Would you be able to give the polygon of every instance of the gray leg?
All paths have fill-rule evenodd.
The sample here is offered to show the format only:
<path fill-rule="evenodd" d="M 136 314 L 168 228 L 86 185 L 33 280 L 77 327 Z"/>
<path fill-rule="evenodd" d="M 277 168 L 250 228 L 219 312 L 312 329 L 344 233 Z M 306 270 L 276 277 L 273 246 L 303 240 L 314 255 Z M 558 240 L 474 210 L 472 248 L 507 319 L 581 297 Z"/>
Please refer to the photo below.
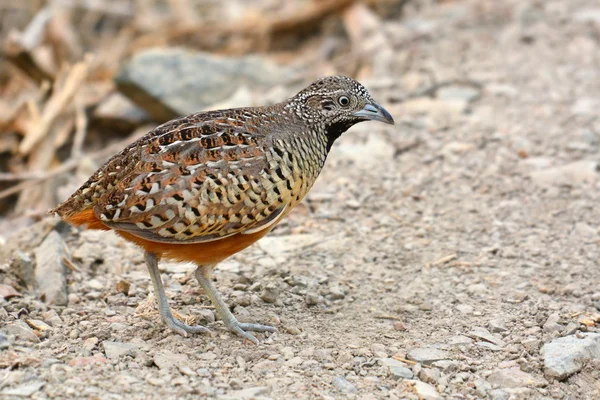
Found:
<path fill-rule="evenodd" d="M 223 321 L 226 327 L 240 336 L 249 340 L 258 345 L 259 341 L 251 334 L 245 331 L 268 332 L 276 332 L 276 327 L 250 323 L 240 323 L 231 312 L 212 283 L 210 278 L 211 266 L 200 266 L 194 273 L 197 279 L 214 306 L 219 316 Z"/>
<path fill-rule="evenodd" d="M 163 320 L 169 328 L 185 337 L 189 333 L 202 333 L 209 332 L 208 328 L 201 326 L 190 326 L 175 319 L 170 309 L 158 268 L 158 262 L 154 253 L 146 252 L 145 257 L 146 264 L 151 277 L 155 293 L 158 303 L 160 314 Z"/>

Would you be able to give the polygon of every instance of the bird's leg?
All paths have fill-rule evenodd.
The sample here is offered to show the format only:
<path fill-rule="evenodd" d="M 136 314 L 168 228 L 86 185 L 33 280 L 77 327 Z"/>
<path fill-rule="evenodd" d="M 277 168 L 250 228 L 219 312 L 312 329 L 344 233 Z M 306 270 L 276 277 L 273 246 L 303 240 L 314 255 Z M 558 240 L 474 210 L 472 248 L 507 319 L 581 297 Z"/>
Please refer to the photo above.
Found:
<path fill-rule="evenodd" d="M 164 290 L 158 266 L 158 261 L 155 254 L 150 252 L 145 252 L 145 258 L 146 264 L 151 277 L 155 293 L 158 303 L 160 315 L 163 320 L 169 328 L 185 337 L 189 333 L 202 333 L 209 332 L 208 328 L 201 326 L 192 326 L 185 324 L 174 318 L 169 306 L 167 298 Z"/>
<path fill-rule="evenodd" d="M 256 344 L 260 343 L 254 336 L 246 331 L 267 332 L 276 332 L 276 327 L 250 323 L 240 323 L 231 312 L 212 283 L 210 277 L 212 266 L 199 266 L 197 270 L 194 273 L 197 279 L 214 306 L 219 316 L 223 321 L 226 327 L 238 335 L 251 341 Z"/>

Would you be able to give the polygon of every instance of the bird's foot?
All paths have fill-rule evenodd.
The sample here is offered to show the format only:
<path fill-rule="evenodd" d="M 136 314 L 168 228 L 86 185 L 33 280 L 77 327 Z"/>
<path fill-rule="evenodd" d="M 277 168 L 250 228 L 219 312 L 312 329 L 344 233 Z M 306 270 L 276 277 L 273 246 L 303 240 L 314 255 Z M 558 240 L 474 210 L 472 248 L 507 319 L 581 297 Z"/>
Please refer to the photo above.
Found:
<path fill-rule="evenodd" d="M 208 333 L 211 331 L 207 328 L 199 325 L 195 326 L 191 326 L 184 323 L 178 320 L 171 316 L 170 318 L 168 317 L 164 318 L 164 321 L 168 328 L 169 328 L 184 337 L 188 337 L 188 333 L 196 334 L 194 333 Z"/>
<path fill-rule="evenodd" d="M 235 319 L 227 325 L 227 328 L 241 337 L 249 340 L 258 346 L 259 342 L 258 339 L 247 331 L 260 332 L 270 332 L 272 333 L 278 330 L 274 327 L 270 326 L 251 323 L 240 323 Z"/>

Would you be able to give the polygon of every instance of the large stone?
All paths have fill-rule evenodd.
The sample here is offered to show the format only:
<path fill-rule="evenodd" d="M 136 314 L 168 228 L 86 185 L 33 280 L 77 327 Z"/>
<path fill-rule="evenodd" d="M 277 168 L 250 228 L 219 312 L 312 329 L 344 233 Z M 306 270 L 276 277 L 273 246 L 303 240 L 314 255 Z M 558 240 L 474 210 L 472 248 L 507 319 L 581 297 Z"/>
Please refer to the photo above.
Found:
<path fill-rule="evenodd" d="M 380 358 L 379 360 L 384 367 L 387 367 L 389 375 L 393 378 L 397 380 L 402 379 L 413 379 L 413 372 L 407 366 L 407 364 L 393 358 Z"/>
<path fill-rule="evenodd" d="M 13 287 L 9 285 L 4 284 L 0 284 L 0 297 L 2 297 L 7 300 L 13 297 L 18 297 L 22 295 Z"/>
<path fill-rule="evenodd" d="M 35 265 L 32 259 L 27 255 L 21 251 L 17 250 L 11 260 L 11 269 L 22 282 L 26 284 L 29 289 L 33 289 L 36 283 L 35 278 Z"/>
<path fill-rule="evenodd" d="M 503 388 L 513 388 L 531 386 L 543 386 L 547 383 L 543 380 L 535 378 L 534 376 L 521 370 L 517 367 L 505 369 L 492 373 L 486 380 L 491 384 Z"/>
<path fill-rule="evenodd" d="M 408 352 L 407 357 L 410 360 L 416 361 L 422 364 L 429 365 L 436 361 L 442 360 L 450 358 L 448 353 L 446 351 L 434 348 L 416 348 Z"/>
<path fill-rule="evenodd" d="M 22 340 L 31 342 L 35 343 L 39 343 L 41 341 L 38 337 L 34 332 L 25 322 L 21 320 L 17 320 L 11 324 L 7 324 L 3 329 L 8 335 L 14 335 L 18 338 Z"/>
<path fill-rule="evenodd" d="M 181 49 L 150 49 L 135 55 L 119 73 L 115 80 L 119 90 L 158 121 L 166 121 L 175 117 L 194 113 L 202 110 L 216 103 L 222 102 L 232 96 L 241 87 L 245 86 L 253 90 L 263 90 L 293 78 L 293 71 L 256 56 L 234 57 L 222 57 L 200 52 L 194 52 Z M 236 106 L 249 106 L 252 104 L 239 104 Z"/>
<path fill-rule="evenodd" d="M 59 233 L 53 230 L 47 236 L 41 244 L 35 251 L 36 268 L 35 275 L 38 290 L 48 304 L 62 306 L 66 306 L 68 302 L 67 287 L 65 272 L 65 268 L 63 264 L 63 258 L 68 257 L 65 245 Z"/>
<path fill-rule="evenodd" d="M 563 380 L 575 373 L 581 370 L 584 364 L 591 359 L 595 359 L 600 360 L 600 333 L 584 333 L 579 337 L 572 335 L 558 338 L 544 345 L 541 351 L 544 358 L 545 372 L 547 377 Z"/>
<path fill-rule="evenodd" d="M 187 354 L 178 353 L 174 353 L 170 351 L 166 350 L 155 354 L 153 358 L 154 364 L 160 369 L 169 369 L 175 367 L 189 367 L 189 360 Z"/>
<path fill-rule="evenodd" d="M 357 390 L 356 386 L 344 378 L 345 377 L 338 376 L 333 379 L 332 384 L 335 387 L 340 391 L 344 393 L 351 394 L 356 392 Z"/>
<path fill-rule="evenodd" d="M 22 398 L 31 397 L 35 393 L 39 391 L 47 382 L 37 381 L 31 381 L 12 388 L 7 388 L 3 389 L 0 393 L 0 397 L 7 396 L 6 398 Z"/>
<path fill-rule="evenodd" d="M 412 387 L 412 390 L 418 395 L 419 399 L 426 400 L 442 400 L 442 396 L 438 392 L 435 387 L 427 383 L 416 380 L 405 380 L 404 383 L 410 387 Z"/>
<path fill-rule="evenodd" d="M 122 130 L 124 131 L 131 130 L 145 122 L 149 121 L 149 115 L 142 109 L 133 103 L 126 97 L 119 93 L 113 93 L 105 99 L 100 104 L 94 111 L 93 116 L 96 122 L 109 129 Z"/>

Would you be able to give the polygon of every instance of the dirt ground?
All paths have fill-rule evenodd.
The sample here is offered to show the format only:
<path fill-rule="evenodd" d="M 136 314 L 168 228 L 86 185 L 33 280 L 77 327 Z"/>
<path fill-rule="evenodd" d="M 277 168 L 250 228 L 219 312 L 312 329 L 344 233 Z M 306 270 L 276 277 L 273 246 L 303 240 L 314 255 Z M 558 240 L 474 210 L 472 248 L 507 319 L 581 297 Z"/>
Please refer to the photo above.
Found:
<path fill-rule="evenodd" d="M 600 354 L 583 361 L 577 371 L 555 380 L 541 348 L 559 337 L 582 337 L 600 332 L 599 204 L 598 153 L 600 149 L 600 2 L 586 0 L 508 1 L 443 2 L 409 10 L 400 22 L 385 22 L 394 53 L 382 58 L 365 84 L 397 120 L 395 127 L 366 122 L 351 129 L 334 146 L 321 177 L 303 204 L 265 239 L 220 265 L 215 272 L 216 285 L 239 319 L 276 325 L 278 333 L 260 336 L 258 347 L 225 331 L 191 274 L 193 265 L 162 264 L 163 278 L 172 307 L 195 323 L 208 324 L 213 333 L 183 338 L 163 327 L 152 304 L 151 285 L 139 250 L 110 233 L 55 227 L 67 244 L 74 267 L 67 273 L 68 307 L 48 306 L 29 291 L 0 302 L 4 328 L 28 319 L 38 336 L 28 337 L 28 324 L 8 329 L 1 345 L 0 395 L 4 398 L 175 399 L 204 397 L 222 399 L 354 398 L 359 399 L 600 399 Z M 47 221 L 14 236 L 2 233 L 12 261 L 0 259 L 4 283 L 10 283 L 16 249 L 28 256 L 55 222 Z"/>

